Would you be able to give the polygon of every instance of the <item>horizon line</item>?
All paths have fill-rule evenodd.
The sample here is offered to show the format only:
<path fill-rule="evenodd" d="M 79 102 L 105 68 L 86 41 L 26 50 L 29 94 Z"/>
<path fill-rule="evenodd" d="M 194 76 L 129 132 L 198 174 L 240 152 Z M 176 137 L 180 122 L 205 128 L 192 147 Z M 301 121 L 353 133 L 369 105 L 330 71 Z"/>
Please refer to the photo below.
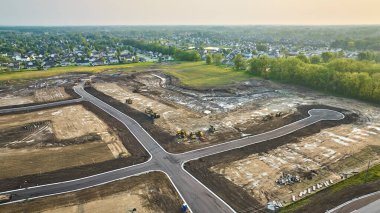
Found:
<path fill-rule="evenodd" d="M 150 26 L 154 27 L 157 26 L 174 26 L 172 27 L 179 26 L 219 26 L 232 27 L 236 26 L 247 27 L 252 26 L 250 27 L 259 26 L 280 26 L 278 27 L 287 26 L 300 26 L 317 27 L 326 26 L 324 27 L 337 26 L 380 26 L 380 22 L 379 24 L 132 24 L 124 25 L 114 24 L 98 25 L 88 24 L 80 25 L 82 24 L 74 25 L 0 25 L 0 27 L 129 27 Z"/>

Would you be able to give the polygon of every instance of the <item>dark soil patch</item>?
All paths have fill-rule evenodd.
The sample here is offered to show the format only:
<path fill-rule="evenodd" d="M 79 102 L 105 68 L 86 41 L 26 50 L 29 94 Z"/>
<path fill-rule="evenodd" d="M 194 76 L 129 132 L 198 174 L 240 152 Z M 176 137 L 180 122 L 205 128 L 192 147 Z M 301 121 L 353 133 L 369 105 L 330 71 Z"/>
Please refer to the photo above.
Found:
<path fill-rule="evenodd" d="M 210 167 L 220 164 L 227 164 L 247 157 L 252 154 L 266 152 L 268 151 L 289 143 L 295 143 L 299 142 L 299 138 L 304 137 L 318 133 L 323 129 L 354 122 L 358 120 L 358 115 L 349 112 L 345 110 L 339 109 L 332 107 L 320 105 L 316 105 L 314 106 L 303 106 L 299 108 L 300 116 L 297 120 L 308 116 L 307 111 L 314 108 L 324 108 L 333 109 L 345 113 L 346 117 L 344 120 L 338 121 L 322 121 L 285 136 L 261 143 L 252 145 L 245 147 L 214 155 L 186 163 L 185 166 L 186 170 L 188 171 L 208 187 L 230 205 L 238 212 L 251 211 L 260 211 L 257 209 L 265 209 L 265 207 L 263 206 L 244 190 L 225 178 L 221 175 L 209 170 Z"/>
<path fill-rule="evenodd" d="M 180 209 L 182 202 L 178 194 L 167 178 L 165 174 L 158 172 L 153 172 L 148 174 L 127 178 L 129 179 L 114 182 L 96 187 L 83 190 L 77 192 L 43 198 L 21 203 L 17 203 L 0 206 L 0 212 L 8 213 L 13 212 L 38 212 L 55 208 L 62 206 L 66 206 L 76 204 L 80 204 L 96 200 L 99 200 L 105 197 L 114 195 L 115 194 L 133 190 L 137 186 L 144 184 L 148 185 L 149 193 L 143 197 L 148 208 L 153 212 L 159 210 L 163 212 L 178 213 L 182 211 Z M 136 212 L 140 212 L 138 208 Z"/>
<path fill-rule="evenodd" d="M 70 168 L 63 169 L 51 172 L 40 174 L 28 175 L 0 180 L 0 191 L 4 191 L 14 189 L 21 187 L 28 187 L 37 185 L 46 184 L 74 179 L 92 175 L 140 163 L 144 162 L 149 159 L 149 155 L 136 139 L 122 123 L 90 103 L 86 102 L 81 102 L 84 107 L 95 114 L 109 126 L 111 127 L 112 131 L 116 132 L 123 144 L 131 155 L 126 158 L 111 160 L 90 165 L 86 165 Z"/>

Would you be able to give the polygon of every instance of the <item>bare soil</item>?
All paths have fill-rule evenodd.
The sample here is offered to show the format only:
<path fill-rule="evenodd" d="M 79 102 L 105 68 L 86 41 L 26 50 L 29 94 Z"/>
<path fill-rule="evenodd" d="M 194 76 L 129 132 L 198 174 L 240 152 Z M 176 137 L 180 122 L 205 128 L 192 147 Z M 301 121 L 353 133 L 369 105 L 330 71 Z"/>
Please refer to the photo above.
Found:
<path fill-rule="evenodd" d="M 0 183 L 0 190 L 3 191 L 9 190 L 21 187 L 26 187 L 57 182 L 83 177 L 131 165 L 144 162 L 149 158 L 149 155 L 128 130 L 125 126 L 116 119 L 89 103 L 82 101 L 82 105 L 88 110 L 95 114 L 104 122 L 109 126 L 112 126 L 112 131 L 114 131 L 120 139 L 125 147 L 131 155 L 126 158 L 115 159 L 86 165 L 82 165 L 48 172 L 3 179 Z"/>
<path fill-rule="evenodd" d="M 236 130 L 235 133 L 227 131 L 213 135 L 213 140 L 208 143 L 193 143 L 189 144 L 181 143 L 177 143 L 176 136 L 155 124 L 157 121 L 152 120 L 144 113 L 135 109 L 124 103 L 93 88 L 86 88 L 86 91 L 109 104 L 134 119 L 158 141 L 167 151 L 174 153 L 179 153 L 199 148 L 208 146 L 214 143 L 220 143 L 243 137 Z M 243 132 L 247 134 L 257 134 L 272 130 L 295 121 L 308 116 L 307 113 L 311 106 L 301 106 L 293 113 L 286 116 L 280 116 L 276 117 L 275 115 L 266 116 L 268 119 L 258 124 L 249 125 Z M 333 107 L 321 106 L 314 106 L 318 107 L 332 108 Z"/>
<path fill-rule="evenodd" d="M 72 105 L 53 109 L 49 109 L 21 114 L 0 116 L 0 133 L 5 136 L 1 139 L 0 146 L 1 169 L 2 171 L 0 178 L 8 178 L 39 173 L 43 173 L 75 166 L 97 163 L 120 157 L 121 152 L 128 156 L 128 152 L 113 131 L 93 113 L 88 111 L 82 105 Z"/>
<path fill-rule="evenodd" d="M 162 213 L 167 212 L 174 213 L 181 212 L 180 208 L 183 202 L 167 177 L 163 173 L 155 172 L 150 173 L 110 183 L 100 186 L 83 190 L 76 192 L 42 198 L 28 201 L 29 202 L 18 203 L 0 206 L 0 212 L 6 213 L 15 212 L 54 212 L 56 213 L 71 212 L 128 212 L 135 208 L 137 209 L 137 212 L 158 212 Z"/>
<path fill-rule="evenodd" d="M 222 175 L 210 170 L 211 167 L 221 164 L 228 164 L 245 158 L 255 153 L 260 153 L 267 152 L 285 144 L 298 143 L 300 142 L 300 138 L 315 134 L 326 128 L 329 128 L 343 124 L 351 123 L 356 121 L 358 117 L 356 114 L 352 114 L 344 110 L 338 110 L 346 113 L 346 118 L 341 121 L 324 121 L 317 123 L 286 136 L 268 141 L 264 143 L 255 144 L 250 146 L 218 154 L 187 163 L 185 167 L 188 171 L 208 187 L 230 205 L 237 211 L 241 212 L 258 211 L 256 212 L 265 211 L 266 207 L 257 200 L 249 193 L 245 190 L 231 181 L 227 179 Z M 323 106 L 309 106 L 300 108 L 299 111 L 306 113 L 310 108 L 317 108 Z M 307 116 L 305 113 L 303 117 Z"/>

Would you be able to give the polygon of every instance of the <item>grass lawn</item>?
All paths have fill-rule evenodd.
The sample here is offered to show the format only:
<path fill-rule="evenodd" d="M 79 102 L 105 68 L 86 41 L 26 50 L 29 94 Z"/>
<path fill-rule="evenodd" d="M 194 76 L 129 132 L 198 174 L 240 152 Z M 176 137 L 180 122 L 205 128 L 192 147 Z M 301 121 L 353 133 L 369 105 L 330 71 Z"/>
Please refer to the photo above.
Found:
<path fill-rule="evenodd" d="M 325 189 L 316 193 L 334 193 L 349 187 L 356 186 L 363 184 L 367 182 L 371 182 L 375 181 L 380 180 L 380 165 L 377 165 L 369 169 L 368 173 L 365 171 L 362 172 L 349 178 L 331 186 L 331 187 Z M 280 210 L 280 212 L 293 212 L 303 206 L 311 202 L 312 202 L 313 195 L 311 195 L 300 200 L 288 206 L 287 206 Z"/>
<path fill-rule="evenodd" d="M 146 67 L 154 64 L 150 62 L 145 62 L 143 63 L 122 64 L 118 65 L 96 66 L 97 67 L 81 66 L 59 67 L 49 68 L 51 69 L 45 70 L 33 71 L 29 70 L 13 71 L 9 71 L 0 73 L 0 81 L 12 80 L 25 79 L 30 79 L 43 78 L 48 77 L 55 76 L 71 72 L 84 72 L 95 73 L 107 71 L 117 71 L 129 68 L 135 68 Z"/>
<path fill-rule="evenodd" d="M 212 65 L 208 65 L 203 62 L 182 62 L 184 63 L 164 65 L 161 67 L 165 73 L 173 76 L 179 79 L 182 85 L 191 87 L 204 88 L 212 87 L 217 86 L 221 86 L 250 79 L 254 76 L 244 71 L 236 71 L 231 68 L 227 67 L 218 66 Z"/>

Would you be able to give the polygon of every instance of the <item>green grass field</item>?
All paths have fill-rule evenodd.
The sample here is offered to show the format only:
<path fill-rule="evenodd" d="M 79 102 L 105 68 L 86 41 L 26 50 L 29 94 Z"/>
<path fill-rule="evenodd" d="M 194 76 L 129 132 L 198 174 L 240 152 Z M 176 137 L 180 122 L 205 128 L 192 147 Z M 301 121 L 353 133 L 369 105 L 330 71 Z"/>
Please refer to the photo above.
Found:
<path fill-rule="evenodd" d="M 58 67 L 56 67 L 46 70 L 30 71 L 32 70 L 10 71 L 0 73 L 0 81 L 14 80 L 23 79 L 30 79 L 43 78 L 55 76 L 60 75 L 67 73 L 78 73 L 82 72 L 95 73 L 107 71 L 127 71 L 133 68 L 141 68 L 148 67 L 154 64 L 146 61 L 145 63 L 140 63 L 126 64 L 116 65 L 98 66 L 94 67 L 82 66 Z"/>
<path fill-rule="evenodd" d="M 157 64 L 149 62 L 144 63 L 128 64 L 91 67 L 80 66 L 66 67 L 57 67 L 46 70 L 34 71 L 27 70 L 17 71 L 9 71 L 0 73 L 0 81 L 9 81 L 24 79 L 33 79 L 50 77 L 60 75 L 67 73 L 81 73 L 79 72 L 93 73 L 119 71 L 129 71 L 134 70 L 141 71 L 147 68 L 152 67 L 163 70 L 166 74 L 171 75 L 179 79 L 182 85 L 197 88 L 207 88 L 226 85 L 247 80 L 254 76 L 245 71 L 236 71 L 229 67 L 207 65 L 203 62 L 183 62 L 168 64 Z"/>
<path fill-rule="evenodd" d="M 375 181 L 380 180 L 380 165 L 376 165 L 368 170 L 368 175 L 366 171 L 365 171 L 351 177 L 336 184 L 335 184 L 328 188 L 317 193 L 326 193 L 324 192 L 332 193 L 337 192 L 346 188 L 363 184 L 367 182 L 371 182 Z M 311 195 L 300 200 L 288 206 L 287 206 L 280 210 L 280 212 L 293 212 L 303 206 L 311 202 L 312 202 L 313 195 Z"/>
<path fill-rule="evenodd" d="M 182 85 L 191 87 L 200 88 L 207 88 L 217 86 L 221 86 L 247 80 L 253 77 L 252 75 L 246 72 L 242 71 L 236 71 L 231 68 L 227 67 L 217 66 L 211 65 L 207 65 L 203 62 L 185 62 L 181 63 L 160 66 L 166 74 L 171 75 L 179 79 Z"/>

